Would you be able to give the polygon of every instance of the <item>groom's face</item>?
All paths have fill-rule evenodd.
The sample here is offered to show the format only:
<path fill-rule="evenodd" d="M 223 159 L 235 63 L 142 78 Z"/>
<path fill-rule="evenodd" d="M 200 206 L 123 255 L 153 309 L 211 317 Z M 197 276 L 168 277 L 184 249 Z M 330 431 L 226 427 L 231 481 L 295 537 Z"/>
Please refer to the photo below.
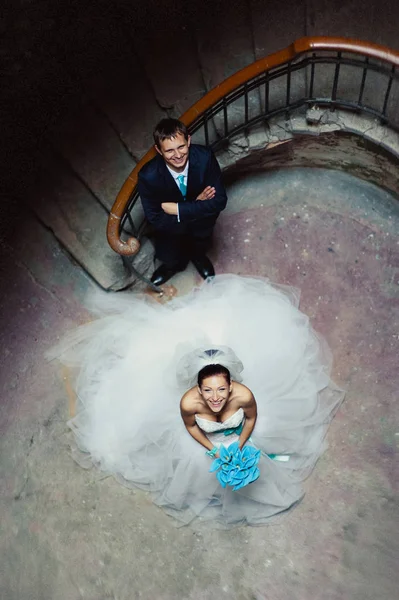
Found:
<path fill-rule="evenodd" d="M 191 140 L 189 135 L 187 140 L 182 133 L 177 133 L 174 137 L 165 139 L 165 140 L 159 142 L 160 145 L 155 147 L 158 153 L 161 154 L 165 161 L 170 167 L 170 168 L 176 172 L 183 172 L 187 163 L 189 155 L 189 148 Z"/>

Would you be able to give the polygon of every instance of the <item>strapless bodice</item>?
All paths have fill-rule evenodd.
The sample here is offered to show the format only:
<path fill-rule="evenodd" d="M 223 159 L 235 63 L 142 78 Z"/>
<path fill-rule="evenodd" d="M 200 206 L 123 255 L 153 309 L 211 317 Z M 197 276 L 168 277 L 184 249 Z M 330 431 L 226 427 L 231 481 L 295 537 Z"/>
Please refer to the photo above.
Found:
<path fill-rule="evenodd" d="M 244 416 L 244 412 L 242 408 L 239 408 L 238 410 L 224 421 L 222 422 L 215 422 L 201 417 L 195 414 L 195 419 L 197 424 L 204 432 L 209 433 L 213 433 L 230 429 L 235 428 L 239 426 L 243 420 Z"/>

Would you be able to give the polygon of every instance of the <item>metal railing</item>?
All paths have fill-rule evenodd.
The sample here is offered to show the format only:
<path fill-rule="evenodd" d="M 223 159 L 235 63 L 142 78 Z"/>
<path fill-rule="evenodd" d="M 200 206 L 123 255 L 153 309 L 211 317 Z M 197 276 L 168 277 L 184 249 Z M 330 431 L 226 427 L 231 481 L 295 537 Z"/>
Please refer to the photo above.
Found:
<path fill-rule="evenodd" d="M 208 93 L 180 118 L 188 127 L 194 142 L 209 145 L 216 151 L 228 146 L 230 140 L 242 133 L 279 115 L 289 116 L 293 113 L 313 105 L 329 107 L 332 111 L 337 108 L 373 116 L 392 129 L 399 131 L 399 53 L 382 46 L 344 38 L 309 37 L 299 39 L 286 49 L 259 60 L 233 75 Z M 119 193 L 110 213 L 107 230 L 107 236 L 110 246 L 126 260 L 138 253 L 140 246 L 139 240 L 144 230 L 144 223 L 135 223 L 131 213 L 139 199 L 136 187 L 138 172 L 156 153 L 153 147 L 142 159 L 129 176 Z"/>

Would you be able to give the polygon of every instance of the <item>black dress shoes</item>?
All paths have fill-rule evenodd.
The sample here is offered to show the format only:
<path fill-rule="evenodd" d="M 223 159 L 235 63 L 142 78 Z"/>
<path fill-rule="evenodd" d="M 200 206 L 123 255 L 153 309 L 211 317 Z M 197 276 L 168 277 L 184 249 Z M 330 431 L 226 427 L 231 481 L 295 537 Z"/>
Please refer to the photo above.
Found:
<path fill-rule="evenodd" d="M 193 264 L 203 279 L 207 279 L 209 277 L 215 277 L 215 271 L 213 266 L 211 262 L 208 257 L 205 255 L 199 258 L 192 259 Z"/>
<path fill-rule="evenodd" d="M 161 264 L 154 272 L 151 277 L 151 281 L 154 285 L 159 286 L 165 283 L 177 273 L 184 270 L 185 266 L 169 267 L 165 264 Z"/>

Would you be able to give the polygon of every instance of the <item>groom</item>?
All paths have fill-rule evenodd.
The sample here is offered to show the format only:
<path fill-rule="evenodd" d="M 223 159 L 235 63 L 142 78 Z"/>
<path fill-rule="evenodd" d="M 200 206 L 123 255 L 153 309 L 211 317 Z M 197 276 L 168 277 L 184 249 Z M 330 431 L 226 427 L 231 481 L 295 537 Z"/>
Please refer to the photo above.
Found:
<path fill-rule="evenodd" d="M 219 213 L 226 207 L 227 197 L 222 181 L 220 168 L 212 151 L 208 147 L 192 144 L 186 126 L 177 119 L 167 118 L 160 121 L 154 131 L 155 148 L 158 154 L 140 169 L 138 180 L 138 188 L 146 218 L 155 230 L 155 257 L 161 261 L 161 265 L 154 271 L 151 280 L 155 285 L 161 285 L 170 279 L 174 274 L 185 269 L 190 260 L 204 279 L 215 275 L 214 268 L 206 253 L 210 247 L 213 229 Z"/>

